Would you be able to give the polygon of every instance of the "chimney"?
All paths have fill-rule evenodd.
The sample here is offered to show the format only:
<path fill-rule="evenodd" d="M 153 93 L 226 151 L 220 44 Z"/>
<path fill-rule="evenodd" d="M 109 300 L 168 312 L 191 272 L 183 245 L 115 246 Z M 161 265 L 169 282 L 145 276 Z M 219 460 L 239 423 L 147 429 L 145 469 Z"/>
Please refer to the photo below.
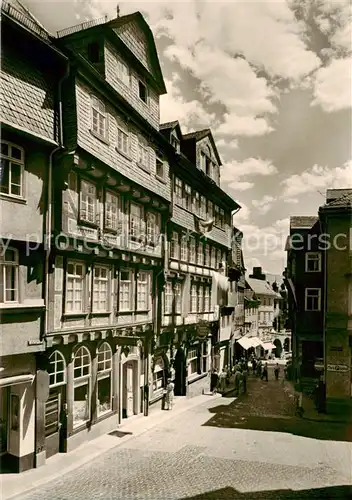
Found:
<path fill-rule="evenodd" d="M 119 18 L 120 16 L 120 8 L 119 4 L 117 4 L 116 9 L 116 18 Z"/>
<path fill-rule="evenodd" d="M 257 279 L 264 281 L 266 280 L 266 275 L 262 273 L 262 268 L 260 267 L 253 267 L 253 274 L 248 277 L 252 278 Z"/>

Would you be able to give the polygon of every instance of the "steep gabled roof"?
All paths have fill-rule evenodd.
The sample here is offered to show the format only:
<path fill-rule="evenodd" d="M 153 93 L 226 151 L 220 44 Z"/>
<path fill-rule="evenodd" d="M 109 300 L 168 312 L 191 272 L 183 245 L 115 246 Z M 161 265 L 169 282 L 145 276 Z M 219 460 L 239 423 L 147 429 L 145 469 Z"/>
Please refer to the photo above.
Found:
<path fill-rule="evenodd" d="M 290 229 L 311 229 L 318 220 L 318 216 L 291 216 L 290 219 Z"/>
<path fill-rule="evenodd" d="M 277 297 L 278 295 L 271 287 L 266 281 L 253 278 L 247 278 L 246 281 L 250 287 L 255 293 L 257 295 L 266 295 L 268 296 Z"/>
<path fill-rule="evenodd" d="M 183 138 L 183 142 L 192 141 L 198 142 L 206 137 L 209 137 L 209 139 L 212 145 L 217 161 L 220 166 L 222 165 L 222 162 L 217 149 L 211 130 L 209 128 L 198 131 L 195 131 L 184 135 Z"/>
<path fill-rule="evenodd" d="M 352 190 L 352 189 L 344 188 L 346 189 L 328 189 L 326 193 L 326 202 L 329 203 L 346 195 L 347 195 L 351 194 Z"/>
<path fill-rule="evenodd" d="M 343 208 L 345 207 L 347 208 L 352 207 L 352 189 L 350 190 L 340 190 L 345 192 L 344 193 L 343 195 L 335 199 L 334 199 L 323 206 L 323 208 L 327 208 L 325 209 L 339 207 Z"/>
<path fill-rule="evenodd" d="M 180 140 L 182 140 L 182 134 L 179 122 L 176 119 L 175 121 L 164 123 L 159 125 L 159 131 L 165 136 L 169 135 L 175 129 Z"/>
<path fill-rule="evenodd" d="M 176 127 L 179 123 L 176 119 L 175 121 L 169 122 L 164 123 L 160 124 L 159 129 L 161 130 L 168 129 L 172 129 Z"/>

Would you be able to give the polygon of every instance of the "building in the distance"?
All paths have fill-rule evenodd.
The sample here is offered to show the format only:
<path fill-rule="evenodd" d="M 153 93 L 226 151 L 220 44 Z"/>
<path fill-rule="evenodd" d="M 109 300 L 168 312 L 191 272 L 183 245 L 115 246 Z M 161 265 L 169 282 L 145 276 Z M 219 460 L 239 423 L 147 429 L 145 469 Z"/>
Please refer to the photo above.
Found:
<path fill-rule="evenodd" d="M 153 400 L 161 397 L 165 371 L 175 377 L 175 395 L 198 394 L 204 389 L 209 389 L 208 371 L 217 363 L 219 368 L 229 363 L 229 347 L 232 330 L 233 307 L 227 307 L 230 288 L 227 265 L 231 250 L 231 231 L 232 211 L 239 208 L 238 204 L 220 188 L 220 171 L 221 161 L 212 135 L 209 129 L 183 135 L 177 121 L 161 125 L 161 131 L 175 150 L 176 155 L 170 161 L 173 188 L 171 217 L 168 224 L 165 261 L 165 280 L 162 306 L 162 322 L 153 360 Z"/>

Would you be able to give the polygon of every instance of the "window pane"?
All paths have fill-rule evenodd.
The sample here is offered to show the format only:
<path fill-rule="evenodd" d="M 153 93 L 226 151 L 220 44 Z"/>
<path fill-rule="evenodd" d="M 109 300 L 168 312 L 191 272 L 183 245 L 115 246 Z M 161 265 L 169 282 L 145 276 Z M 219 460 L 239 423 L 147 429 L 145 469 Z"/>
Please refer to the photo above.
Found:
<path fill-rule="evenodd" d="M 89 418 L 89 397 L 90 399 L 89 390 L 89 384 L 88 382 L 83 385 L 74 388 L 73 414 L 73 426 L 76 427 L 86 422 Z"/>
<path fill-rule="evenodd" d="M 14 146 L 12 146 L 11 149 L 11 157 L 15 159 L 20 160 L 22 159 L 22 151 L 18 148 Z"/>
<path fill-rule="evenodd" d="M 97 399 L 98 399 L 97 403 L 98 415 L 100 415 L 106 412 L 111 411 L 111 375 L 102 379 L 98 380 L 97 395 Z"/>
<path fill-rule="evenodd" d="M 0 174 L 1 192 L 8 194 L 9 194 L 9 161 L 5 159 L 1 158 L 0 169 Z"/>

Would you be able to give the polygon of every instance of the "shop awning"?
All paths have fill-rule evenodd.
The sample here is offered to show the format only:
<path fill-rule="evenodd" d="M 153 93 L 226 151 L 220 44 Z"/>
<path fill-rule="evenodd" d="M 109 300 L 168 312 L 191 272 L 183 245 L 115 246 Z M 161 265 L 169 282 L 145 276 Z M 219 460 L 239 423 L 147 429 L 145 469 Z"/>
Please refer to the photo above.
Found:
<path fill-rule="evenodd" d="M 237 342 L 246 350 L 253 346 L 252 345 L 249 338 L 247 337 L 243 337 L 237 340 Z"/>
<path fill-rule="evenodd" d="M 25 375 L 20 375 L 9 377 L 1 378 L 0 381 L 0 387 L 4 387 L 9 386 L 32 382 L 34 379 L 34 375 L 30 374 L 23 374 Z"/>
<path fill-rule="evenodd" d="M 276 347 L 273 343 L 269 342 L 264 342 L 263 345 L 264 350 L 268 350 L 276 348 Z"/>
<path fill-rule="evenodd" d="M 262 342 L 258 337 L 253 337 L 248 339 L 251 341 L 252 345 L 252 347 L 257 348 L 255 347 L 262 346 L 263 343 Z"/>

